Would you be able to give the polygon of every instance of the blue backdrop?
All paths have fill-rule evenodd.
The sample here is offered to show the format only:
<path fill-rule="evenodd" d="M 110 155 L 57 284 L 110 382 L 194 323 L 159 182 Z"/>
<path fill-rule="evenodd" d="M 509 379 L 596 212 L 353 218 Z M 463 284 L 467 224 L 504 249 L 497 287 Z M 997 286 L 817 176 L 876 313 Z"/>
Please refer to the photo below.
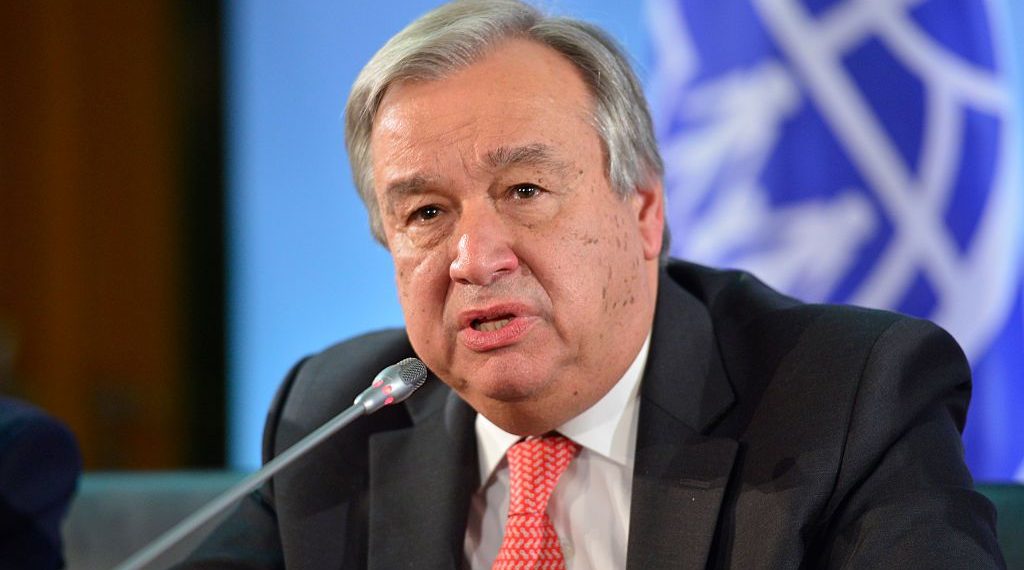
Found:
<path fill-rule="evenodd" d="M 1020 168 L 1022 156 L 1018 67 L 1009 2 L 947 0 L 870 2 L 767 0 L 708 2 L 701 0 L 649 0 L 648 5 L 656 62 L 651 89 L 667 167 L 666 184 L 675 255 L 715 265 L 745 267 L 775 286 L 805 300 L 849 303 L 891 309 L 937 321 L 956 337 L 973 365 L 976 383 L 965 438 L 968 463 L 977 478 L 988 480 L 1024 479 L 1024 319 L 1021 283 L 1024 206 Z"/>
<path fill-rule="evenodd" d="M 969 464 L 980 479 L 1024 478 L 1024 401 L 1021 267 L 1024 220 L 1020 138 L 1022 38 L 1011 37 L 1011 29 L 1024 29 L 1024 8 L 1011 0 L 974 1 L 946 0 L 866 2 L 831 0 L 650 0 L 641 6 L 619 1 L 544 2 L 555 10 L 591 20 L 612 32 L 633 56 L 648 87 L 668 170 L 666 180 L 675 254 L 714 264 L 751 268 L 768 281 L 803 298 L 887 307 L 931 318 L 946 326 L 964 346 L 976 372 L 975 397 L 965 437 Z M 354 191 L 343 146 L 341 115 L 347 92 L 360 67 L 387 38 L 437 2 L 339 3 L 331 0 L 288 3 L 260 0 L 227 3 L 230 244 L 230 444 L 232 465 L 249 469 L 258 465 L 263 416 L 276 385 L 293 361 L 338 339 L 401 322 L 388 255 L 371 240 L 363 208 Z"/>

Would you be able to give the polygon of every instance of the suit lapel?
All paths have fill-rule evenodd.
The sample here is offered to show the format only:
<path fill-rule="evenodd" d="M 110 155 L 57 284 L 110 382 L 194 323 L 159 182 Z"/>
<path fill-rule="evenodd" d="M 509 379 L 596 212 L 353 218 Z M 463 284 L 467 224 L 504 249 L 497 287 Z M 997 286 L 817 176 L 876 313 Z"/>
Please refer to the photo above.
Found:
<path fill-rule="evenodd" d="M 735 397 L 719 357 L 709 314 L 702 304 L 663 273 L 660 280 L 658 306 L 652 333 L 652 343 L 642 387 L 632 495 L 627 567 L 632 570 L 659 568 L 702 568 L 707 565 L 721 504 L 739 443 L 731 439 L 707 436 L 703 433 L 731 407 Z"/>
<path fill-rule="evenodd" d="M 408 403 L 414 426 L 406 429 L 379 433 L 372 436 L 370 444 L 370 507 L 368 568 L 381 570 L 412 566 L 426 568 L 453 568 L 461 566 L 464 535 L 471 493 L 478 485 L 477 455 L 473 429 L 474 412 L 451 391 L 437 390 L 440 401 L 433 404 L 412 399 Z M 435 377 L 429 382 L 441 383 Z"/>

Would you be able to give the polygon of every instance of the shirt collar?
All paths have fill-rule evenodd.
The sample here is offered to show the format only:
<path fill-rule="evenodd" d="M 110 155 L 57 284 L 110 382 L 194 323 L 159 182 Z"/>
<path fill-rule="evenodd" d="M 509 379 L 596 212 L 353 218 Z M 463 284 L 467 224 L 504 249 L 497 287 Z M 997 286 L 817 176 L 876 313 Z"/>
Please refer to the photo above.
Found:
<path fill-rule="evenodd" d="M 557 431 L 589 450 L 627 468 L 632 468 L 635 448 L 638 413 L 638 392 L 649 349 L 650 333 L 634 360 L 622 377 L 597 403 L 559 427 Z M 520 436 L 504 431 L 481 414 L 477 414 L 475 425 L 477 441 L 481 485 L 485 485 L 511 446 L 519 440 Z"/>

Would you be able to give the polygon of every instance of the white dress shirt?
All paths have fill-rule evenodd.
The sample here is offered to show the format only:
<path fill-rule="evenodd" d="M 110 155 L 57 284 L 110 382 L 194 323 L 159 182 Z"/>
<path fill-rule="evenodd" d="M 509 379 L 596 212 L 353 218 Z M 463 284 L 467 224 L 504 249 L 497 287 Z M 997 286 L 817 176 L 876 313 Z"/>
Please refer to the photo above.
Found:
<path fill-rule="evenodd" d="M 559 427 L 557 431 L 581 445 L 580 452 L 560 478 L 548 504 L 547 512 L 559 536 L 567 568 L 575 570 L 625 568 L 632 479 L 639 407 L 638 398 L 640 381 L 646 363 L 650 339 L 649 335 L 633 362 L 624 375 L 603 398 L 581 414 Z M 509 503 L 509 471 L 505 453 L 521 437 L 506 432 L 478 413 L 475 425 L 477 440 L 481 486 L 473 495 L 468 520 L 464 551 L 469 568 L 483 570 L 490 569 L 502 542 Z"/>

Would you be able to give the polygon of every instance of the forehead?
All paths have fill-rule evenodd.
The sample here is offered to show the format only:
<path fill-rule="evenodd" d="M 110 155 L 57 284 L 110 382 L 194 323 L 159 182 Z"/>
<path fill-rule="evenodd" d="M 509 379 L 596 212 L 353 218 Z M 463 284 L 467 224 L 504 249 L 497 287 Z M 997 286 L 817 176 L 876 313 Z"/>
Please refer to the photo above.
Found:
<path fill-rule="evenodd" d="M 472 65 L 439 80 L 401 82 L 391 86 L 382 101 L 375 119 L 371 140 L 375 177 L 379 181 L 400 163 L 423 163 L 438 159 L 438 153 L 457 152 L 482 167 L 503 162 L 494 160 L 499 149 L 544 147 L 552 153 L 590 151 L 587 139 L 598 139 L 592 124 L 592 98 L 580 73 L 570 61 L 553 49 L 529 40 L 513 39 L 501 43 Z"/>

